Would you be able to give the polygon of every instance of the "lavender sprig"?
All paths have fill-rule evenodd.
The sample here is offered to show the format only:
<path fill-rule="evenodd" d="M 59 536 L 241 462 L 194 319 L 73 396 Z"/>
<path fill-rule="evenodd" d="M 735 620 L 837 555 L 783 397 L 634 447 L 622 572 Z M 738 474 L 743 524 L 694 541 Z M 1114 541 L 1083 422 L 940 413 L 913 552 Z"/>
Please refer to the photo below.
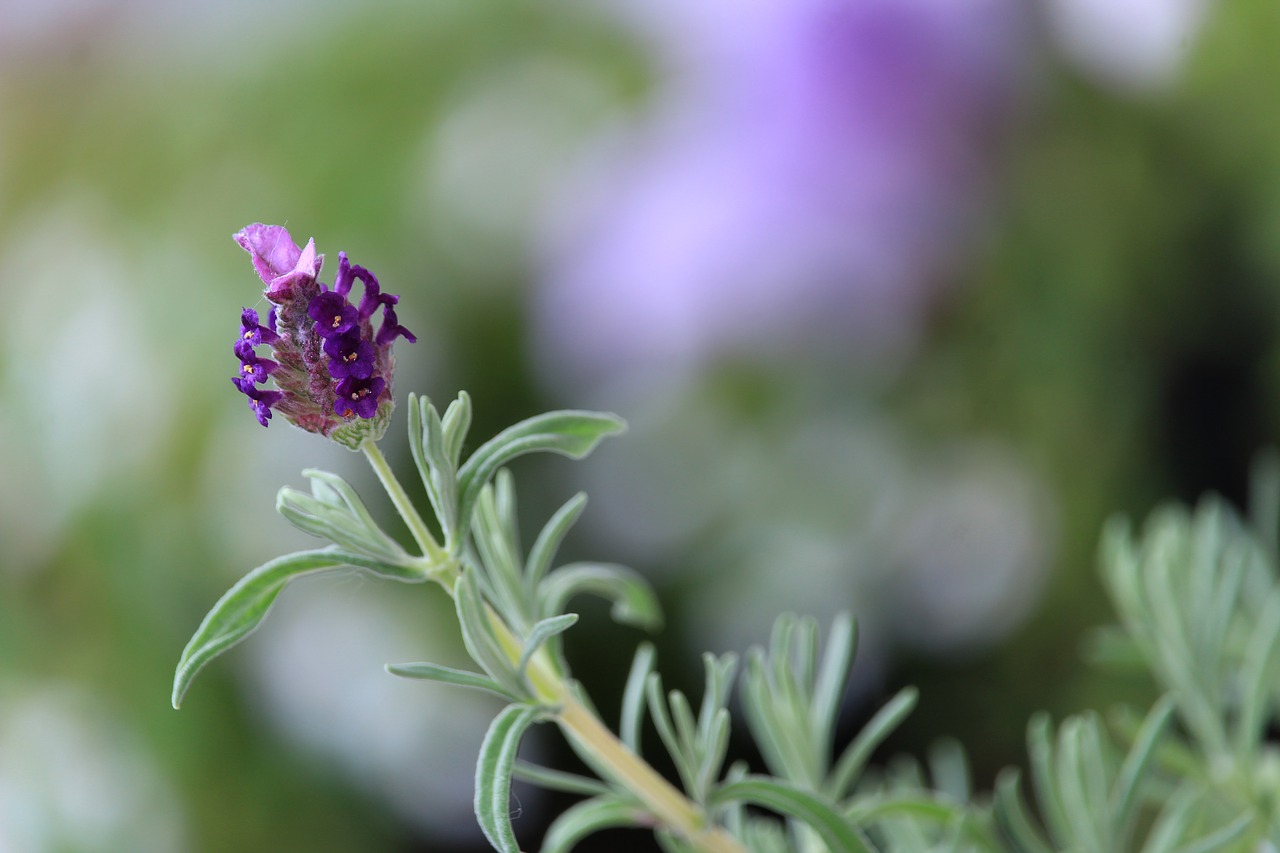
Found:
<path fill-rule="evenodd" d="M 337 275 L 332 289 L 318 279 L 325 257 L 316 253 L 314 239 L 300 248 L 283 226 L 253 223 L 234 235 L 236 242 L 250 254 L 254 268 L 266 286 L 264 297 L 273 304 L 265 326 L 254 309 L 243 309 L 240 334 L 233 349 L 241 364 L 233 383 L 246 395 L 259 422 L 266 426 L 274 409 L 303 430 L 321 434 L 355 450 L 367 439 L 380 439 L 393 409 L 392 382 L 394 367 L 392 344 L 398 336 L 415 343 L 416 336 L 400 324 L 393 307 L 399 302 L 396 295 L 383 293 L 376 277 L 364 267 L 351 264 L 345 252 L 340 252 Z M 357 279 L 364 288 L 357 306 L 348 299 Z M 258 346 L 270 346 L 272 359 L 257 355 Z M 270 377 L 279 390 L 259 389 Z M 374 318 L 380 307 L 383 316 L 375 331 Z"/>

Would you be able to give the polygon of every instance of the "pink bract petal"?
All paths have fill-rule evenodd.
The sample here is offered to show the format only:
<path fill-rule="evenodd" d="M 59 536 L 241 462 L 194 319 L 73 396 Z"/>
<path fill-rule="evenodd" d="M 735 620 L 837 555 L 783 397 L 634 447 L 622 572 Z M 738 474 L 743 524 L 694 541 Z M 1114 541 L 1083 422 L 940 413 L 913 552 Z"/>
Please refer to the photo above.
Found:
<path fill-rule="evenodd" d="M 267 286 L 266 296 L 278 303 L 289 296 L 294 283 L 303 278 L 315 279 L 323 263 L 323 256 L 317 256 L 314 241 L 310 239 L 304 249 L 300 249 L 294 242 L 288 230 L 282 226 L 253 223 L 233 236 L 237 243 L 249 253 L 255 269 L 262 280 Z"/>

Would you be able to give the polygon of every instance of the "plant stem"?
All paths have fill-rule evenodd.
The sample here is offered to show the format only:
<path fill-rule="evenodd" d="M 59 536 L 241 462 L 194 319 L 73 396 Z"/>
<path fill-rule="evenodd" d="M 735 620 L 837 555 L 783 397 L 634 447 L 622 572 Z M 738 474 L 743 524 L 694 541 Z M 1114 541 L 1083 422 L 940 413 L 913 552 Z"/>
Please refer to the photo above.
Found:
<path fill-rule="evenodd" d="M 388 463 L 375 442 L 367 439 L 359 446 L 376 473 L 384 488 L 407 525 L 413 537 L 422 551 L 423 557 L 439 567 L 450 561 L 448 555 L 438 544 L 395 476 Z"/>
<path fill-rule="evenodd" d="M 539 701 L 558 710 L 555 718 L 566 736 L 592 755 L 611 780 L 627 788 L 643 803 L 661 826 L 678 834 L 703 853 L 746 853 L 745 848 L 726 831 L 712 822 L 707 814 L 623 743 L 585 706 L 574 696 L 565 678 L 542 648 L 533 656 L 527 671 L 530 683 Z M 439 546 L 396 478 L 385 458 L 374 442 L 366 440 L 361 448 L 422 551 L 449 594 L 454 596 L 454 585 L 446 579 L 456 579 L 461 572 L 457 559 Z M 519 662 L 524 645 L 497 612 L 488 607 L 489 619 L 503 648 L 513 663 Z"/>
<path fill-rule="evenodd" d="M 563 731 L 598 760 L 611 779 L 624 785 L 641 800 L 662 826 L 675 832 L 696 848 L 707 853 L 745 853 L 745 848 L 724 829 L 714 824 L 704 812 L 618 739 L 600 720 L 566 690 L 556 719 Z"/>
<path fill-rule="evenodd" d="M 703 853 L 746 853 L 745 848 L 726 831 L 712 822 L 708 815 L 622 742 L 602 721 L 573 695 L 564 676 L 560 673 L 542 648 L 532 657 L 528 670 L 529 680 L 539 700 L 558 709 L 555 718 L 565 735 L 596 759 L 598 766 L 612 780 L 636 795 L 662 826 L 678 834 Z M 514 661 L 518 661 L 522 645 L 495 611 L 489 610 L 490 620 L 503 646 Z"/>

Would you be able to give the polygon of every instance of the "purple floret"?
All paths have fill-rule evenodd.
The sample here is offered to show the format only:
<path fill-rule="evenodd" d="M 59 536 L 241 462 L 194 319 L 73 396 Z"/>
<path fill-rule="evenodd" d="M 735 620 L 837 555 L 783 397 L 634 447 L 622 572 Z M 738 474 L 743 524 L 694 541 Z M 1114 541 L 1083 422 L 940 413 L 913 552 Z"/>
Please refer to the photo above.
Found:
<path fill-rule="evenodd" d="M 416 336 L 406 328 L 398 324 L 398 319 L 393 306 L 394 302 L 385 302 L 384 307 L 383 321 L 375 339 L 375 344 L 380 347 L 388 346 L 394 341 L 396 337 L 401 336 L 411 343 L 416 342 Z"/>
<path fill-rule="evenodd" d="M 345 296 L 335 291 L 326 291 L 316 295 L 308 305 L 308 314 L 316 323 L 316 331 L 320 336 L 327 338 L 347 333 L 356 326 L 359 316 L 355 308 L 348 303 Z"/>
<path fill-rule="evenodd" d="M 251 345 L 272 344 L 279 340 L 279 335 L 274 331 L 275 321 L 275 312 L 273 307 L 268 317 L 268 326 L 260 325 L 258 313 L 253 309 L 246 308 L 242 311 L 241 324 L 241 339 Z"/>
<path fill-rule="evenodd" d="M 398 297 L 390 294 L 382 294 L 376 276 L 364 267 L 357 265 L 352 267 L 352 275 L 361 280 L 364 287 L 361 301 L 359 307 L 359 316 L 366 319 L 372 317 L 379 305 L 388 304 L 394 304 L 398 301 Z"/>
<path fill-rule="evenodd" d="M 257 388 L 252 380 L 241 377 L 235 377 L 230 379 L 236 387 L 249 398 L 249 404 L 261 425 L 266 427 L 271 416 L 271 407 L 278 403 L 283 397 L 282 392 L 264 390 Z"/>
<path fill-rule="evenodd" d="M 361 338 L 357 330 L 353 330 L 347 334 L 328 338 L 323 345 L 323 350 L 330 359 L 328 366 L 330 374 L 334 379 L 367 379 L 372 375 L 375 358 L 374 346 Z"/>
<path fill-rule="evenodd" d="M 339 254 L 339 266 L 334 285 L 334 291 L 345 298 L 348 295 L 354 282 L 354 276 L 346 253 L 342 250 Z"/>
<path fill-rule="evenodd" d="M 241 376 L 259 384 L 264 383 L 269 375 L 277 369 L 279 365 L 274 360 L 258 357 L 252 345 L 248 340 L 242 339 L 237 341 L 233 348 L 235 353 L 241 362 Z"/>
<path fill-rule="evenodd" d="M 372 418 L 377 411 L 379 399 L 387 383 L 379 376 L 367 379 L 346 378 L 339 382 L 336 389 L 337 399 L 335 403 L 335 413 L 346 418 L 352 411 L 361 418 Z"/>

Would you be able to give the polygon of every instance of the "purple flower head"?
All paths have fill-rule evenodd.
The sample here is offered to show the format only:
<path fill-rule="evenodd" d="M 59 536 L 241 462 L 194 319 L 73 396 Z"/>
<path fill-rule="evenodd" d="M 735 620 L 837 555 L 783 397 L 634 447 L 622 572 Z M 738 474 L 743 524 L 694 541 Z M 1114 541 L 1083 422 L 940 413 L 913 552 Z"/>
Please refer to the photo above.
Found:
<path fill-rule="evenodd" d="M 316 255 L 314 240 L 299 248 L 284 227 L 254 224 L 233 236 L 250 255 L 255 269 L 266 286 L 265 296 L 275 304 L 266 325 L 260 324 L 257 312 L 248 308 L 242 312 L 240 333 L 233 349 L 241 364 L 233 383 L 246 395 L 259 422 L 266 425 L 274 410 L 281 413 L 290 423 L 333 439 L 354 451 L 366 440 L 377 440 L 385 429 L 393 406 L 391 385 L 394 362 L 391 345 L 396 337 L 416 338 L 399 324 L 393 309 L 399 297 L 382 292 L 377 278 L 364 267 L 351 264 L 345 252 L 340 252 L 337 275 L 332 290 L 318 279 L 322 258 Z M 357 307 L 349 298 L 356 280 L 364 287 Z M 383 321 L 375 333 L 373 316 L 379 306 L 384 308 Z M 271 346 L 271 358 L 258 356 L 254 346 Z M 271 378 L 279 390 L 257 387 Z"/>
<path fill-rule="evenodd" d="M 375 348 L 373 344 L 363 339 L 356 332 L 328 338 L 323 345 L 323 350 L 330 359 L 328 366 L 330 375 L 337 379 L 368 379 L 373 373 L 375 358 Z"/>
<path fill-rule="evenodd" d="M 326 338 L 347 334 L 355 328 L 359 317 L 356 309 L 348 303 L 345 296 L 335 291 L 323 291 L 312 298 L 308 306 L 308 315 L 315 321 L 317 333 Z"/>
<path fill-rule="evenodd" d="M 378 400 L 385 387 L 385 381 L 379 377 L 365 379 L 347 378 L 340 381 L 337 387 L 337 398 L 334 411 L 346 418 L 352 412 L 363 418 L 372 418 L 378 407 Z"/>
<path fill-rule="evenodd" d="M 241 363 L 241 376 L 258 384 L 265 383 L 269 375 L 275 372 L 279 367 L 278 363 L 272 360 L 258 357 L 252 345 L 246 340 L 242 338 L 235 343 L 233 349 Z"/>
<path fill-rule="evenodd" d="M 280 338 L 274 330 L 275 324 L 275 308 L 269 313 L 267 326 L 260 325 L 258 313 L 253 309 L 246 308 L 242 311 L 241 322 L 241 339 L 253 346 L 264 344 L 272 344 Z"/>
<path fill-rule="evenodd" d="M 305 248 L 300 249 L 283 226 L 265 225 L 256 223 L 245 227 L 233 237 L 251 256 L 255 270 L 267 287 L 265 294 L 269 300 L 279 303 L 290 297 L 295 287 L 315 280 L 319 273 L 323 262 L 323 256 L 317 256 L 314 241 L 310 239 Z"/>

